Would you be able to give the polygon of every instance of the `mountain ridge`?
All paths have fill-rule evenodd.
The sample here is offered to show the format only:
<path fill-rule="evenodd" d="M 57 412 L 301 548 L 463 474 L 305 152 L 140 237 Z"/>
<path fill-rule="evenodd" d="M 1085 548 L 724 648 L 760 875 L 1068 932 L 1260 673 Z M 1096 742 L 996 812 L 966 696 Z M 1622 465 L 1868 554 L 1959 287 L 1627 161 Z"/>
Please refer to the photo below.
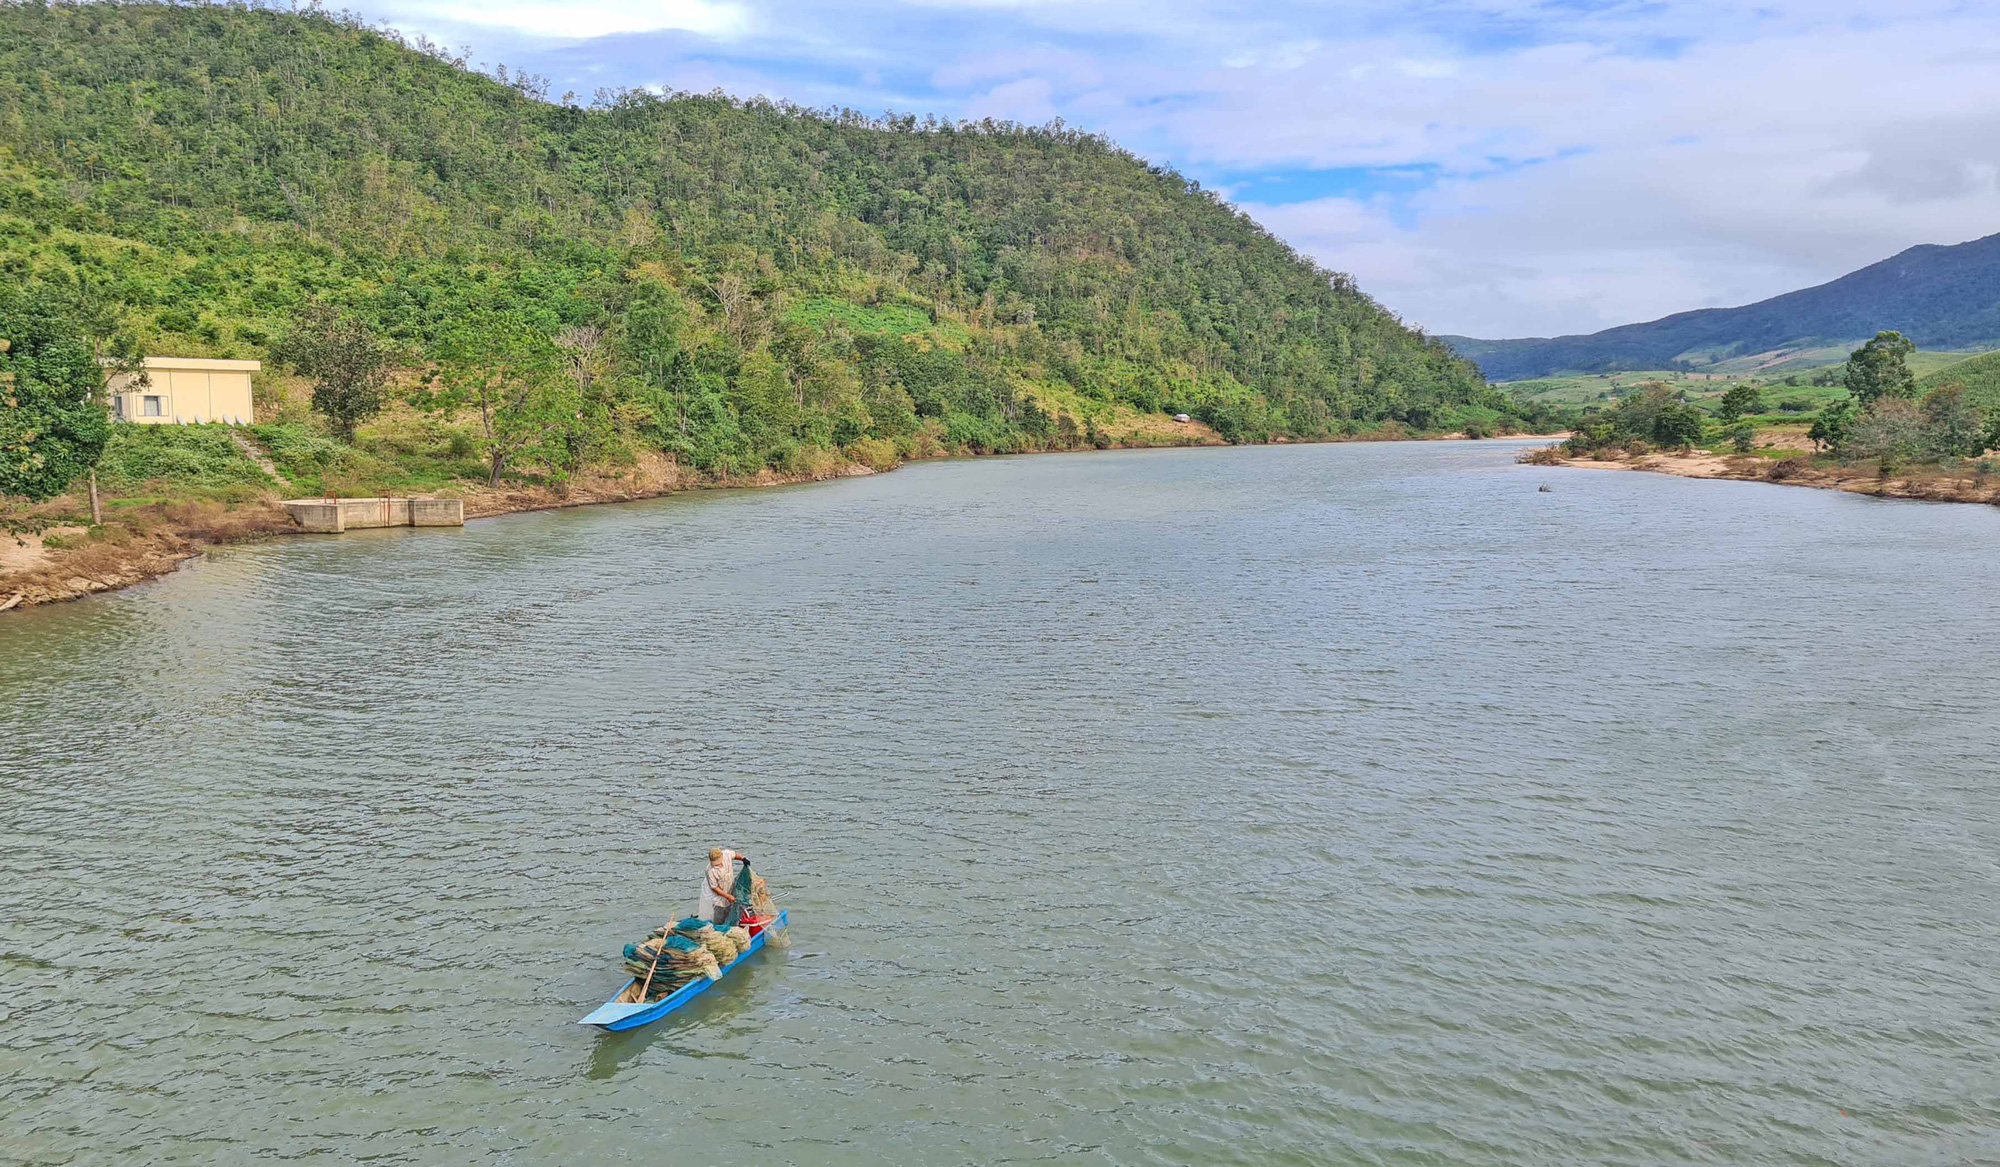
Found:
<path fill-rule="evenodd" d="M 1588 334 L 1496 340 L 1447 335 L 1438 338 L 1478 365 L 1490 380 L 1502 382 L 1569 372 L 1610 372 L 1647 369 L 1692 368 L 1736 357 L 1856 344 L 1887 328 L 1901 331 L 1926 349 L 1971 349 L 2000 346 L 2000 233 L 1954 245 L 1921 244 L 1822 284 L 1737 307 L 1698 309 Z M 1773 367 L 1788 367 L 1780 356 Z"/>
<path fill-rule="evenodd" d="M 1060 128 L 873 117 L 712 95 L 606 92 L 589 108 L 543 101 L 533 78 L 486 77 L 429 45 L 315 9 L 137 4 L 37 5 L 0 5 L 0 267 L 14 279 L 86 279 L 146 342 L 189 355 L 261 355 L 313 298 L 351 310 L 420 361 L 454 321 L 485 311 L 521 318 L 543 334 L 602 324 L 614 359 L 603 384 L 633 389 L 617 417 L 704 468 L 746 474 L 803 446 L 832 451 L 865 439 L 972 449 L 1036 448 L 1086 440 L 1095 422 L 1186 411 L 1231 440 L 1341 436 L 1395 422 L 1421 430 L 1490 422 L 1510 406 L 1466 361 L 1196 185 L 1094 136 Z"/>

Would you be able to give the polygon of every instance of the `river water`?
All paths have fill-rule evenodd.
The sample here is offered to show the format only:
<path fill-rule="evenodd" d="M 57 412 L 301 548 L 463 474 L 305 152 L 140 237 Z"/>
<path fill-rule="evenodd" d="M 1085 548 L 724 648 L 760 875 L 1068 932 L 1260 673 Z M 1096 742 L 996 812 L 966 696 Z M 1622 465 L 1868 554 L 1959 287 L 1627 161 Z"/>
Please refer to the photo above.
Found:
<path fill-rule="evenodd" d="M 1507 443 L 1252 448 L 958 461 L 812 487 L 705 494 L 411 531 L 283 540 L 220 552 L 153 586 L 0 619 L 0 977 L 0 1162 L 213 1164 L 286 1159 L 387 1164 L 1968 1164 L 2000 1155 L 2000 510 L 1881 501 L 1798 488 L 1514 466 Z M 667 1023 L 617 1036 L 573 1024 L 619 984 L 618 947 L 688 908 L 709 844 L 749 851 L 793 913 L 792 948 L 767 952 Z"/>

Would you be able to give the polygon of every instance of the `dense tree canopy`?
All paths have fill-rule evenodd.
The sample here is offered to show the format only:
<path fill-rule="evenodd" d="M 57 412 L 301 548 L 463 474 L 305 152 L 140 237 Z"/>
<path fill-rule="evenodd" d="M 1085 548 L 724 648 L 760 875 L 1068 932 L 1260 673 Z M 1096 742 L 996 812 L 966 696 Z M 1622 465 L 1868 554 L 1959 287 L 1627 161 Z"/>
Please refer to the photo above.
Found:
<path fill-rule="evenodd" d="M 109 435 L 109 425 L 102 389 L 104 376 L 76 314 L 46 287 L 18 288 L 0 284 L 0 495 L 13 494 L 41 500 L 57 495 L 97 462 Z"/>
<path fill-rule="evenodd" d="M 547 101 L 536 78 L 478 75 L 442 51 L 318 12 L 96 3 L 0 7 L 0 274 L 16 279 L 82 271 L 111 290 L 123 315 L 164 351 L 257 356 L 314 300 L 347 310 L 421 366 L 448 356 L 465 384 L 464 317 L 555 335 L 573 327 L 600 331 L 597 425 L 655 440 L 694 462 L 746 469 L 801 447 L 929 436 L 946 444 L 987 450 L 1058 443 L 1112 408 L 1194 413 L 1233 441 L 1357 432 L 1393 419 L 1421 429 L 1505 420 L 1514 406 L 1439 343 L 1405 326 L 1339 275 L 1322 270 L 1198 186 L 1076 130 L 821 111 L 708 95 L 600 92 L 589 107 Z"/>
<path fill-rule="evenodd" d="M 382 411 L 390 368 L 389 354 L 363 321 L 319 301 L 306 305 L 297 323 L 271 347 L 271 357 L 311 380 L 313 406 L 342 437 L 352 440 L 356 425 Z"/>
<path fill-rule="evenodd" d="M 1882 331 L 1851 355 L 1845 373 L 1845 386 L 1858 404 L 1865 408 L 1883 397 L 1908 398 L 1916 395 L 1916 381 L 1906 362 L 1915 351 L 1914 343 L 1897 331 Z"/>

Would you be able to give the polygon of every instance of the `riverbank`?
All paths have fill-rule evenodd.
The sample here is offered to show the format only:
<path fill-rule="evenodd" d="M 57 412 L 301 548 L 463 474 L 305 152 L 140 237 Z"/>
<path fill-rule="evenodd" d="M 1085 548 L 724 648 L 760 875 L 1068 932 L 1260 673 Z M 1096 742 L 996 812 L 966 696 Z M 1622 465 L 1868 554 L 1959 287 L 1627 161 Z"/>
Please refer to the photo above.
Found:
<path fill-rule="evenodd" d="M 211 548 L 265 538 L 301 534 L 279 504 L 283 490 L 265 490 L 255 497 L 223 502 L 207 500 L 153 501 L 134 506 L 114 505 L 104 524 L 96 528 L 60 520 L 77 514 L 81 499 L 58 499 L 25 516 L 41 515 L 47 525 L 0 534 L 0 612 L 83 598 L 159 578 Z M 445 496 L 463 499 L 467 521 L 534 511 L 652 499 L 691 490 L 750 488 L 800 484 L 888 471 L 904 462 L 872 467 L 853 460 L 833 459 L 806 472 L 786 474 L 767 469 L 752 477 L 719 479 L 697 473 L 649 451 L 628 465 L 581 475 L 562 489 L 535 483 L 510 483 L 497 488 L 471 482 L 454 482 Z M 1166 422 L 1170 429 L 1137 433 L 1103 448 L 1133 450 L 1222 446 L 1229 445 L 1202 423 Z M 1380 431 L 1325 439 L 1328 443 L 1372 441 L 1558 440 L 1568 434 L 1502 435 L 1476 440 L 1463 433 L 1413 434 L 1392 425 Z M 909 461 L 988 455 L 944 451 Z M 1031 452 L 1037 453 L 1095 452 L 1096 446 Z"/>
<path fill-rule="evenodd" d="M 303 535 L 279 504 L 278 490 L 255 499 L 229 504 L 203 501 L 161 502 L 118 510 L 97 528 L 67 523 L 0 536 L 0 611 L 73 600 L 159 578 L 214 547 L 280 536 Z M 539 484 L 510 484 L 497 488 L 467 483 L 449 493 L 464 501 L 467 521 L 516 513 L 652 499 L 690 490 L 779 486 L 878 473 L 868 466 L 845 461 L 812 473 L 788 475 L 767 470 L 751 478 L 720 480 L 696 474 L 658 454 L 645 454 L 629 467 L 581 476 L 562 490 Z M 48 514 L 62 513 L 63 502 L 47 508 Z"/>
<path fill-rule="evenodd" d="M 1762 482 L 1838 490 L 1887 498 L 2000 505 L 2000 477 L 1968 468 L 1916 467 L 1885 475 L 1875 466 L 1847 465 L 1787 451 L 1758 455 L 1721 454 L 1701 451 L 1679 454 L 1653 452 L 1641 455 L 1603 454 L 1592 457 L 1568 456 L 1555 446 L 1525 452 L 1519 460 L 1529 464 L 1583 469 L 1640 471 L 1686 477 Z"/>

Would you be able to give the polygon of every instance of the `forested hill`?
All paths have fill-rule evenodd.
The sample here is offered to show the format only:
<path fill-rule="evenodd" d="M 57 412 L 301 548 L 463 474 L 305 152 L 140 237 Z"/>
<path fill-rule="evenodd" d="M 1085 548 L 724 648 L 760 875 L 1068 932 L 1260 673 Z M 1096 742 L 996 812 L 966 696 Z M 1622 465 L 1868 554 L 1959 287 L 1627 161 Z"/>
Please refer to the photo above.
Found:
<path fill-rule="evenodd" d="M 1659 369 L 1794 348 L 1853 347 L 1883 329 L 1896 329 L 1926 349 L 2000 348 L 2000 233 L 1956 246 L 1920 245 L 1830 282 L 1742 307 L 1693 311 L 1586 335 L 1505 340 L 1445 337 L 1457 351 L 1480 364 L 1486 375 L 1496 380 L 1515 380 L 1569 371 L 1595 372 Z"/>
<path fill-rule="evenodd" d="M 1394 418 L 1419 429 L 1500 420 L 1509 403 L 1442 344 L 1405 326 L 1342 277 L 1319 268 L 1193 183 L 1074 130 L 831 115 L 721 96 L 602 93 L 588 106 L 547 100 L 534 78 L 487 77 L 438 50 L 323 14 L 240 7 L 89 4 L 0 8 L 0 258 L 9 279 L 84 277 L 156 352 L 259 357 L 313 297 L 352 309 L 421 366 L 456 320 L 500 317 L 545 335 L 578 325 L 605 329 L 609 364 L 597 387 L 625 387 L 603 422 L 704 464 L 746 468 L 804 444 L 827 448 L 863 437 L 907 443 L 919 430 L 956 449 L 1037 448 L 1120 415 L 1193 412 L 1233 441 L 1357 432 Z"/>

